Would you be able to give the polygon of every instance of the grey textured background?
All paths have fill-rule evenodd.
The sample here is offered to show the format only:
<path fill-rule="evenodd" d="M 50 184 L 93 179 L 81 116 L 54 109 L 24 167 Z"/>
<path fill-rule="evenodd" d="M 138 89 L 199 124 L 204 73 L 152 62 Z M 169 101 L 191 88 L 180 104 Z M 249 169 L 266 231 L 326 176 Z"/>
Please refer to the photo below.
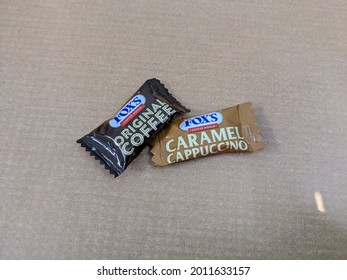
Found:
<path fill-rule="evenodd" d="M 249 1 L 8 1 L 0 0 L 0 157 L 0 258 L 7 259 L 110 259 L 185 259 L 243 259 L 296 258 L 315 259 L 347 259 L 347 2 L 342 0 Z M 252 100 L 266 146 L 265 150 L 249 155 L 221 155 L 160 168 L 152 167 L 147 148 L 117 180 L 111 176 L 74 141 L 112 116 L 145 80 L 154 77 L 159 78 L 176 97 L 197 114 Z M 318 212 L 313 192 L 321 192 L 327 212 Z"/>

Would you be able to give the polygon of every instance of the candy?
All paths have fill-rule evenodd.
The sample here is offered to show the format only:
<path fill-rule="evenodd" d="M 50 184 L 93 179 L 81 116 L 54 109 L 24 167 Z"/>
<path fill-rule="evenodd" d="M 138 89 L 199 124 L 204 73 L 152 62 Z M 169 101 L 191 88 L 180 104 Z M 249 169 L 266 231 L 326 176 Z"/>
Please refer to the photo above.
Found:
<path fill-rule="evenodd" d="M 250 152 L 265 148 L 251 108 L 252 103 L 245 103 L 236 106 L 221 110 L 189 118 L 177 118 L 172 122 L 168 128 L 161 132 L 153 142 L 151 152 L 153 155 L 152 160 L 156 166 L 163 166 L 179 162 L 225 152 Z"/>
<path fill-rule="evenodd" d="M 98 160 L 116 177 L 120 175 L 127 167 L 158 134 L 169 125 L 172 120 L 180 113 L 190 112 L 190 110 L 186 108 L 173 97 L 159 80 L 155 79 L 149 79 L 139 89 L 118 112 L 115 117 L 104 122 L 88 134 L 76 141 Z"/>

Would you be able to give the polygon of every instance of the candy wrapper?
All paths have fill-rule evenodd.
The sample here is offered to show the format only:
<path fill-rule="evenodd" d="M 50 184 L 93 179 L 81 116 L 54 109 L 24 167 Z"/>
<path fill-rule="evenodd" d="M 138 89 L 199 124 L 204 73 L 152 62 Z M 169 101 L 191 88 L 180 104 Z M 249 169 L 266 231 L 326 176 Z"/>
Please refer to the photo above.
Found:
<path fill-rule="evenodd" d="M 252 111 L 252 103 L 245 103 L 236 106 L 193 117 L 189 118 L 176 118 L 167 129 L 160 133 L 152 143 L 151 153 L 153 154 L 152 160 L 156 166 L 162 166 L 215 154 L 228 152 L 233 153 L 251 152 L 265 148 L 261 136 Z"/>
<path fill-rule="evenodd" d="M 159 80 L 155 79 L 150 79 L 145 82 L 116 114 L 114 118 L 107 120 L 88 134 L 76 141 L 98 160 L 116 177 L 120 175 L 127 167 L 158 134 L 169 125 L 172 120 L 180 113 L 190 112 L 190 110 L 186 108 L 173 97 Z"/>

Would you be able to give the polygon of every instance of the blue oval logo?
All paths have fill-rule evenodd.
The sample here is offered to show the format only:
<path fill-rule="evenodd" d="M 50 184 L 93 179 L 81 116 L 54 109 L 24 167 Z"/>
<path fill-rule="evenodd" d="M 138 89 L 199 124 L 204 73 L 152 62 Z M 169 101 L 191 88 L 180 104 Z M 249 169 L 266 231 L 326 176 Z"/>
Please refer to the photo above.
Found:
<path fill-rule="evenodd" d="M 146 99 L 143 95 L 139 94 L 138 94 L 131 99 L 116 115 L 114 118 L 109 121 L 109 125 L 112 127 L 116 128 L 122 126 L 124 126 L 140 112 L 145 106 Z"/>
<path fill-rule="evenodd" d="M 210 113 L 194 117 L 186 120 L 182 122 L 179 126 L 181 130 L 190 132 L 201 131 L 214 128 L 219 127 L 219 124 L 221 124 L 223 120 L 223 115 L 219 112 L 214 112 Z"/>

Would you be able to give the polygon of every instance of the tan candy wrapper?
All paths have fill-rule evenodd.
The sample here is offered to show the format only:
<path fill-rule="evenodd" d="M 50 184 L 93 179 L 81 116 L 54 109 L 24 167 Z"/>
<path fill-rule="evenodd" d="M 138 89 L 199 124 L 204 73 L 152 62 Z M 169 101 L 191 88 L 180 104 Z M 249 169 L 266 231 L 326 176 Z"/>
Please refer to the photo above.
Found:
<path fill-rule="evenodd" d="M 153 154 L 152 160 L 156 166 L 164 166 L 174 163 L 219 153 L 228 152 L 236 153 L 239 152 L 250 152 L 265 148 L 251 108 L 252 103 L 248 102 L 236 106 L 189 118 L 177 118 L 164 130 L 155 139 L 152 143 L 151 153 Z"/>

